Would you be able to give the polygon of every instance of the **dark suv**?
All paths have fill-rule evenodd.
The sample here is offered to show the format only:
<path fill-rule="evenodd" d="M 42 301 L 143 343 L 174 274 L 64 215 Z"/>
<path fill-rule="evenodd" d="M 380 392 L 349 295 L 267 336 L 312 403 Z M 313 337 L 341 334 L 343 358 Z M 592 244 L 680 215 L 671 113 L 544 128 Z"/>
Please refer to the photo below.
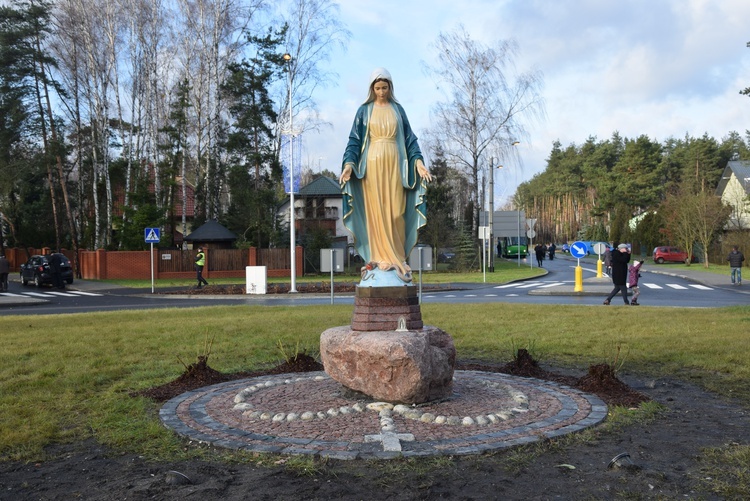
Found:
<path fill-rule="evenodd" d="M 28 261 L 20 266 L 20 277 L 22 285 L 26 285 L 32 281 L 38 288 L 45 284 L 49 284 L 53 285 L 53 279 L 49 265 L 49 258 L 53 255 L 49 255 L 34 255 L 30 257 Z M 73 271 L 70 262 L 67 257 L 62 254 L 58 254 L 60 258 L 61 262 L 60 268 L 61 272 L 61 279 L 68 284 L 73 284 Z"/>

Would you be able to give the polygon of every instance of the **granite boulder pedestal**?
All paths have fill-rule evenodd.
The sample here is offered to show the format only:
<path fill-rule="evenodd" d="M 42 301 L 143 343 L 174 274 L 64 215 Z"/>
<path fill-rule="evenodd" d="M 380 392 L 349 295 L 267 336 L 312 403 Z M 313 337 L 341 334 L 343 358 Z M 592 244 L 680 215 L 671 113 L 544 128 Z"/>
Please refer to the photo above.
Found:
<path fill-rule="evenodd" d="M 376 400 L 397 403 L 416 404 L 449 397 L 452 392 L 456 352 L 452 337 L 437 327 L 423 325 L 417 292 L 414 286 L 398 287 L 358 287 L 355 297 L 355 307 L 351 326 L 334 327 L 322 333 L 320 347 L 322 362 L 329 376 L 347 388 L 363 393 Z"/>

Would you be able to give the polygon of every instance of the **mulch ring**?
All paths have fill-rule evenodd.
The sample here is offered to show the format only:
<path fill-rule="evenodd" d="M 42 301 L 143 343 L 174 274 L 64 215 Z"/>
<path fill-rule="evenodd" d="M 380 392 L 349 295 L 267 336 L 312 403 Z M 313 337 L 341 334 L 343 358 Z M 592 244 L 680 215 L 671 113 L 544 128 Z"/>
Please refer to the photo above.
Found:
<path fill-rule="evenodd" d="M 632 389 L 617 378 L 614 369 L 607 364 L 592 365 L 585 376 L 579 378 L 544 371 L 525 349 L 521 349 L 513 361 L 500 367 L 481 363 L 467 363 L 457 362 L 455 369 L 502 373 L 523 377 L 530 377 L 562 384 L 598 396 L 609 406 L 636 407 L 642 403 L 651 400 L 647 396 Z M 207 357 L 199 357 L 197 362 L 188 366 L 183 374 L 171 382 L 134 393 L 133 396 L 144 396 L 158 402 L 165 402 L 188 391 L 224 382 L 267 375 L 302 372 L 324 371 L 323 365 L 309 355 L 301 353 L 270 369 L 250 372 L 241 372 L 225 374 L 208 367 Z"/>

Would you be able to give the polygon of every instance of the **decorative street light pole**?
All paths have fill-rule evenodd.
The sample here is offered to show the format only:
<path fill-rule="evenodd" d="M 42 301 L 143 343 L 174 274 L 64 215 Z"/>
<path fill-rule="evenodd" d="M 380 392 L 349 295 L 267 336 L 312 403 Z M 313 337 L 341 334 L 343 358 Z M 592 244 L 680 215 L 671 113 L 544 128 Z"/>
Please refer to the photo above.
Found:
<path fill-rule="evenodd" d="M 289 169 L 290 193 L 290 248 L 291 270 L 291 281 L 289 293 L 296 293 L 296 246 L 295 223 L 295 209 L 294 186 L 294 165 L 293 142 L 294 135 L 293 130 L 293 116 L 292 93 L 292 58 L 289 53 L 285 53 L 282 58 L 288 63 L 289 81 L 289 154 L 290 158 Z"/>
<path fill-rule="evenodd" d="M 489 229 L 489 271 L 494 273 L 494 254 L 495 250 L 493 224 L 494 202 L 494 158 L 490 157 L 490 180 L 489 209 L 488 219 Z"/>
<path fill-rule="evenodd" d="M 518 267 L 520 268 L 521 263 L 520 254 L 520 250 L 521 246 L 520 241 L 521 235 L 520 214 L 520 210 L 516 202 L 516 207 L 518 228 L 517 239 L 518 239 L 517 244 L 517 257 Z M 520 144 L 520 141 L 513 141 L 511 145 L 516 146 Z M 529 253 L 531 249 L 527 245 L 527 256 L 531 259 Z"/>

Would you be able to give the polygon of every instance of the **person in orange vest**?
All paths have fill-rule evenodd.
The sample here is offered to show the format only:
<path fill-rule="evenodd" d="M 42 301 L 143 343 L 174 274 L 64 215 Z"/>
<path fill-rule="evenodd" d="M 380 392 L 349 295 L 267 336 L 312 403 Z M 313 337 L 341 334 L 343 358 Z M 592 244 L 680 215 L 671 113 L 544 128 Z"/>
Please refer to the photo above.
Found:
<path fill-rule="evenodd" d="M 195 264 L 197 280 L 197 288 L 201 289 L 203 285 L 208 285 L 208 282 L 203 278 L 202 274 L 205 264 L 206 260 L 204 252 L 202 247 L 198 247 L 198 252 L 195 259 Z"/>

